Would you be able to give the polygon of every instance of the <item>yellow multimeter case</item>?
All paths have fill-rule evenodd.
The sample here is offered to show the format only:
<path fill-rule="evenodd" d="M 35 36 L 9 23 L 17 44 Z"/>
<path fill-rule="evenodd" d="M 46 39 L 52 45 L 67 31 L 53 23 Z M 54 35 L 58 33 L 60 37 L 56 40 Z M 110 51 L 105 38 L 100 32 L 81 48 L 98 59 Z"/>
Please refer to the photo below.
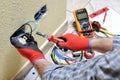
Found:
<path fill-rule="evenodd" d="M 78 33 L 81 33 L 79 35 L 82 37 L 93 37 L 94 35 L 94 34 L 91 22 L 90 22 L 88 14 L 86 8 L 80 8 L 82 9 L 78 9 L 73 12 L 74 17 L 76 25 L 76 26 Z"/>

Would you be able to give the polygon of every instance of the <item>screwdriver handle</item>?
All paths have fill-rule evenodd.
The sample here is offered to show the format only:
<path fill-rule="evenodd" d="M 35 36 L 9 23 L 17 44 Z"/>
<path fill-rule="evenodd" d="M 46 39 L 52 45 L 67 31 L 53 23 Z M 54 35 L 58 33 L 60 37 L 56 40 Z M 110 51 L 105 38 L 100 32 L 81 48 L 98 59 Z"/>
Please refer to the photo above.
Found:
<path fill-rule="evenodd" d="M 54 35 L 50 35 L 48 38 L 49 41 L 56 43 L 63 41 L 63 40 L 53 36 Z"/>

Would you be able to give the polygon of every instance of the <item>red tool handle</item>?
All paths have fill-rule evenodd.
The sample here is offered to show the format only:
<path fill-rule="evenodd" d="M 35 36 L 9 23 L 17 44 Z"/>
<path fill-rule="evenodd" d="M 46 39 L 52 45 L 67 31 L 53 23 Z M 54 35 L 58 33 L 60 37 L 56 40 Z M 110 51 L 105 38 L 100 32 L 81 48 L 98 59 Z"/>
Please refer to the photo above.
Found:
<path fill-rule="evenodd" d="M 51 36 L 49 36 L 48 40 L 54 42 L 55 43 L 59 43 L 57 42 L 64 41 L 60 39 L 56 37 L 55 38 L 52 34 Z"/>

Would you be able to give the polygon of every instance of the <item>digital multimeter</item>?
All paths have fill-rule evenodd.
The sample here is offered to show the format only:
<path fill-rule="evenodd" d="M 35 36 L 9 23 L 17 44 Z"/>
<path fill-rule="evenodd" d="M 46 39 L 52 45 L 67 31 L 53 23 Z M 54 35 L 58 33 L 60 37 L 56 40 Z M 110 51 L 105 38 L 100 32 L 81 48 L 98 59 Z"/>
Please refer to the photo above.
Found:
<path fill-rule="evenodd" d="M 80 8 L 82 9 L 78 9 L 73 12 L 73 13 L 75 20 L 76 26 L 78 33 L 81 33 L 79 35 L 82 37 L 93 37 L 94 35 L 94 34 L 91 22 L 90 22 L 88 14 L 86 8 Z"/>

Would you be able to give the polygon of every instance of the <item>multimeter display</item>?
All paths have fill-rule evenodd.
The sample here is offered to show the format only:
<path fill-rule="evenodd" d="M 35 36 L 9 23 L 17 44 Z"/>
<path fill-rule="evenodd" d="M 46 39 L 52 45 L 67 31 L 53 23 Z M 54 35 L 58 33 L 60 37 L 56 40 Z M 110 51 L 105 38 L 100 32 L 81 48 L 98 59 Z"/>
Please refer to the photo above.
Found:
<path fill-rule="evenodd" d="M 87 17 L 87 14 L 85 13 L 81 13 L 83 14 L 79 14 L 77 15 L 78 19 L 78 20 L 83 19 Z"/>
<path fill-rule="evenodd" d="M 76 25 L 78 32 L 81 32 L 83 33 L 80 33 L 80 36 L 85 37 L 93 37 L 94 33 L 93 35 L 93 32 L 90 32 L 90 29 L 92 29 L 92 26 L 89 20 L 89 17 L 86 9 L 84 9 L 86 8 L 78 9 L 74 11 L 74 16 Z M 84 31 L 85 32 L 83 32 L 83 31 Z"/>

